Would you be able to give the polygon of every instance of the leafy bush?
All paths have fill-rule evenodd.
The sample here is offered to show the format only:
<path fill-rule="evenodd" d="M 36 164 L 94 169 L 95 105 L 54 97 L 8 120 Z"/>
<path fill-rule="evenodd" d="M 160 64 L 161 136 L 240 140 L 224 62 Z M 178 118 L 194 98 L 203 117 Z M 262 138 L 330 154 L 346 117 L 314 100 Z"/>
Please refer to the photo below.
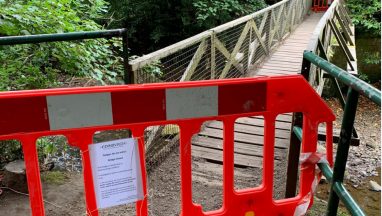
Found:
<path fill-rule="evenodd" d="M 0 77 L 2 81 L 0 85 L 0 90 L 28 89 L 39 88 L 45 88 L 56 84 L 58 77 L 63 75 L 82 76 L 88 76 L 103 82 L 107 80 L 115 82 L 118 76 L 122 74 L 122 69 L 121 58 L 113 55 L 113 48 L 121 48 L 121 41 L 115 40 L 98 39 L 94 40 L 33 44 L 6 46 L 0 46 Z M 93 20 L 103 16 L 107 9 L 107 3 L 102 0 L 87 1 L 83 0 L 55 0 L 45 1 L 33 0 L 29 1 L 19 0 L 0 0 L 0 35 L 4 36 L 55 33 L 97 30 L 103 28 Z"/>
<path fill-rule="evenodd" d="M 347 0 L 346 3 L 351 12 L 351 16 L 354 24 L 355 24 L 358 31 L 363 32 L 367 32 L 379 37 L 381 33 L 381 4 L 380 0 Z"/>
<path fill-rule="evenodd" d="M 193 2 L 193 5 L 196 9 L 197 18 L 197 22 L 199 26 L 204 26 L 205 28 L 209 28 L 214 27 L 218 25 L 232 20 L 237 17 L 239 17 L 250 14 L 263 8 L 267 6 L 264 1 L 254 0 L 227 0 L 223 1 L 219 0 L 199 0 Z"/>
<path fill-rule="evenodd" d="M 366 52 L 363 60 L 365 64 L 372 64 L 377 65 L 381 63 L 381 53 L 379 52 Z"/>
<path fill-rule="evenodd" d="M 0 169 L 2 169 L 2 168 L 5 164 L 14 160 L 22 158 L 23 154 L 22 153 L 21 146 L 20 142 L 19 142 L 15 140 L 6 140 L 4 141 L 0 141 L 0 150 L 1 148 L 0 155 Z"/>
<path fill-rule="evenodd" d="M 139 55 L 150 52 L 169 45 L 213 27 L 226 22 L 254 12 L 266 6 L 265 0 L 169 0 L 165 1 L 161 0 L 148 0 L 144 1 L 138 0 L 107 0 L 110 4 L 109 17 L 111 18 L 103 21 L 111 28 L 120 27 L 124 27 L 128 28 L 130 46 L 133 54 Z"/>
<path fill-rule="evenodd" d="M 364 73 L 360 72 L 359 71 L 358 78 L 368 83 L 370 83 L 370 81 L 368 75 Z"/>

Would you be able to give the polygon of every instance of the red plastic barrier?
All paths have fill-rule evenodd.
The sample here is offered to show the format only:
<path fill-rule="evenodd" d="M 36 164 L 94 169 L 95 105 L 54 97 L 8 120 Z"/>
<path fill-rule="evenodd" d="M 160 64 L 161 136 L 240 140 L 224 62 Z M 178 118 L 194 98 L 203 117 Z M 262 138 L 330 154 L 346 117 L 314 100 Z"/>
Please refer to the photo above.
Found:
<path fill-rule="evenodd" d="M 316 153 L 318 123 L 326 122 L 329 135 L 335 116 L 302 76 L 297 75 L 271 78 L 267 77 L 225 80 L 120 86 L 24 91 L 0 93 L 0 140 L 17 139 L 22 143 L 26 167 L 31 208 L 34 216 L 45 214 L 41 187 L 39 167 L 36 146 L 36 141 L 39 137 L 51 135 L 65 135 L 71 145 L 80 148 L 82 155 L 87 211 L 87 215 L 98 215 L 88 148 L 96 131 L 126 128 L 132 130 L 132 135 L 138 139 L 142 177 L 145 199 L 136 203 L 137 215 L 147 216 L 147 191 L 144 152 L 144 131 L 146 127 L 163 124 L 177 124 L 180 129 L 181 195 L 181 216 L 226 215 L 294 215 L 296 210 L 311 192 L 315 177 L 315 163 L 305 163 L 300 166 L 300 192 L 296 197 L 275 201 L 272 197 L 274 165 L 275 120 L 277 115 L 282 113 L 303 112 L 303 130 L 302 153 Z M 208 120 L 220 120 L 224 123 L 223 182 L 223 207 L 217 211 L 203 212 L 201 206 L 192 202 L 191 153 L 191 137 L 200 130 L 201 124 Z M 262 184 L 258 187 L 244 190 L 234 190 L 234 122 L 238 117 L 264 115 L 265 123 L 265 135 Z M 332 155 L 332 145 L 329 138 L 327 148 L 328 155 Z M 327 159 L 332 163 L 332 156 Z"/>
<path fill-rule="evenodd" d="M 329 0 L 314 0 L 313 3 L 313 5 L 312 10 L 316 12 L 325 11 L 328 9 L 329 5 Z"/>

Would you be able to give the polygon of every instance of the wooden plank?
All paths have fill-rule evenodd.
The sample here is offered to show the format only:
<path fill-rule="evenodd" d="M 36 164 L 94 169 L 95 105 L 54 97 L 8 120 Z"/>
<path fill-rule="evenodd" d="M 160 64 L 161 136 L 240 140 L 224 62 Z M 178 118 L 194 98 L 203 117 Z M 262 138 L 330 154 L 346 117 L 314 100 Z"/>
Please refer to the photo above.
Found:
<path fill-rule="evenodd" d="M 216 65 L 216 47 L 215 43 L 216 35 L 214 32 L 211 35 L 210 43 L 211 45 L 211 55 L 210 53 L 211 57 L 211 79 L 215 79 Z"/>
<path fill-rule="evenodd" d="M 234 60 L 236 55 L 241 47 L 245 39 L 247 34 L 248 34 L 250 26 L 249 22 L 247 22 L 232 52 L 230 56 L 229 60 L 226 64 L 219 78 L 222 79 L 226 76 L 233 63 L 233 59 Z"/>
<path fill-rule="evenodd" d="M 288 67 L 297 67 L 301 69 L 301 65 L 298 65 L 294 63 L 293 63 L 286 62 L 282 64 L 283 66 Z M 276 62 L 268 62 L 266 63 L 262 66 L 266 66 L 275 67 L 280 66 L 280 63 Z"/>
<path fill-rule="evenodd" d="M 268 55 L 269 51 L 265 45 L 264 40 L 263 42 L 263 37 L 261 37 L 261 31 L 259 31 L 257 27 L 255 22 L 253 21 L 251 22 L 251 26 L 258 40 L 258 41 L 263 49 L 265 53 L 267 53 Z"/>
<path fill-rule="evenodd" d="M 264 120 L 260 119 L 250 118 L 240 118 L 236 120 L 235 123 L 245 124 L 249 125 L 260 126 L 264 127 Z M 279 122 L 276 124 L 276 128 L 279 129 L 281 129 L 290 131 L 290 123 L 286 122 Z"/>
<path fill-rule="evenodd" d="M 292 122 L 292 117 L 291 115 L 287 115 L 281 114 L 277 116 L 276 121 L 285 122 L 289 123 Z M 253 116 L 248 118 L 252 118 L 255 119 L 259 119 L 263 120 L 265 118 L 262 116 Z"/>
<path fill-rule="evenodd" d="M 193 144 L 192 149 L 192 156 L 200 157 L 203 158 L 221 163 L 223 158 L 222 155 L 222 151 L 220 150 L 205 148 L 198 146 L 194 146 Z M 250 167 L 262 168 L 262 157 L 249 156 L 247 155 L 234 154 L 234 164 L 237 165 L 241 166 Z"/>
<path fill-rule="evenodd" d="M 191 78 L 202 57 L 206 49 L 206 43 L 205 39 L 203 39 L 195 53 L 193 57 L 189 63 L 183 75 L 182 76 L 180 81 L 189 81 Z"/>
<path fill-rule="evenodd" d="M 267 77 L 282 76 L 287 76 L 288 74 L 271 73 L 269 72 L 257 72 L 259 73 L 255 76 L 263 76 Z"/>
<path fill-rule="evenodd" d="M 251 156 L 263 157 L 263 146 L 252 145 L 250 144 L 235 141 L 234 144 L 234 153 L 246 155 Z M 207 148 L 218 150 L 223 150 L 223 140 L 214 138 L 199 136 L 192 140 L 192 144 L 193 146 L 197 146 Z M 286 153 L 284 149 L 280 149 L 276 148 L 275 151 L 275 159 L 278 160 L 282 159 L 285 154 Z"/>
<path fill-rule="evenodd" d="M 251 144 L 256 145 L 263 145 L 264 143 L 264 138 L 263 136 L 248 134 L 242 133 L 238 133 L 238 132 L 234 134 L 235 136 L 235 141 Z M 202 132 L 199 133 L 200 136 L 205 136 L 210 137 L 223 139 L 223 135 L 222 130 L 218 129 L 209 128 L 205 128 Z M 289 140 L 285 139 L 275 138 L 275 144 L 276 148 L 286 148 L 289 144 Z"/>
<path fill-rule="evenodd" d="M 277 62 L 288 62 L 297 63 L 301 63 L 302 61 L 302 59 L 296 58 L 279 57 L 278 57 L 273 57 L 269 60 Z"/>
<path fill-rule="evenodd" d="M 239 62 L 234 58 L 230 58 L 232 57 L 228 50 L 225 47 L 221 41 L 216 37 L 215 36 L 215 40 L 214 38 L 216 48 L 220 51 L 227 60 L 231 59 L 232 60 L 232 64 L 240 71 L 242 70 L 239 65 Z"/>
<path fill-rule="evenodd" d="M 261 135 L 259 136 L 264 135 L 264 127 L 256 126 L 251 126 L 243 124 L 235 124 L 234 129 L 235 132 L 248 133 L 248 134 Z M 290 133 L 289 131 L 277 129 L 275 131 L 275 137 L 282 139 L 289 139 Z M 210 123 L 205 127 L 217 129 L 223 130 L 223 126 L 222 122 L 218 121 L 214 121 Z"/>
<path fill-rule="evenodd" d="M 280 74 L 291 75 L 298 74 L 299 71 L 295 70 L 297 71 L 286 71 L 281 69 L 275 70 L 270 70 L 262 68 L 262 69 L 259 70 L 259 73 L 269 73 Z"/>
<path fill-rule="evenodd" d="M 296 71 L 297 69 L 297 71 L 301 70 L 301 65 L 296 65 L 290 66 L 286 65 L 282 65 L 280 66 L 279 64 L 279 67 L 275 66 L 264 65 L 262 68 L 267 69 L 279 69 L 280 67 L 287 70 L 289 71 L 290 70 Z"/>

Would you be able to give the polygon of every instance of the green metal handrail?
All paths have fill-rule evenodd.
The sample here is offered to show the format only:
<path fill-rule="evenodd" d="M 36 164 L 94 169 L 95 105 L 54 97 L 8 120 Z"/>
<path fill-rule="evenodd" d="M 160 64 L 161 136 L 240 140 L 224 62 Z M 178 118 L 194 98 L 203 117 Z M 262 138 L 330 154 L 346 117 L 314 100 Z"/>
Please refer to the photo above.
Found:
<path fill-rule="evenodd" d="M 352 215 L 364 216 L 365 214 L 346 189 L 343 184 L 344 175 L 349 151 L 351 138 L 358 102 L 359 94 L 363 95 L 381 107 L 381 91 L 375 88 L 369 84 L 352 75 L 331 63 L 309 51 L 305 51 L 303 55 L 304 59 L 324 70 L 330 75 L 349 87 L 344 110 L 344 114 L 341 126 L 340 140 L 339 141 L 333 171 L 331 169 L 328 164 L 319 164 L 320 169 L 322 170 L 325 177 L 331 182 L 331 186 L 328 204 L 327 215 L 337 215 L 339 200 L 343 202 Z M 298 127 L 294 127 L 293 131 L 300 140 L 302 136 L 302 130 Z"/>
<path fill-rule="evenodd" d="M 357 215 L 361 216 L 365 215 L 361 208 L 358 205 L 351 196 L 349 192 L 346 189 L 341 182 L 334 182 L 333 185 L 333 189 L 339 197 L 343 202 L 346 207 L 352 215 Z M 333 176 L 333 172 L 330 167 L 329 164 L 325 163 L 319 163 L 318 166 L 321 169 L 322 173 L 329 182 L 332 182 Z M 296 134 L 300 141 L 302 141 L 302 128 L 297 126 L 293 127 L 293 132 Z"/>
<path fill-rule="evenodd" d="M 309 51 L 304 51 L 304 58 L 324 70 L 329 74 L 336 78 L 344 84 L 350 87 L 371 100 L 380 106 L 381 106 L 381 93 L 380 91 L 364 81 L 356 77 L 344 70 L 322 58 Z"/>
<path fill-rule="evenodd" d="M 77 40 L 90 39 L 101 38 L 122 37 L 126 33 L 126 29 L 115 29 L 111 30 L 103 30 L 97 31 L 77 32 L 63 33 L 49 34 L 29 35 L 19 36 L 12 36 L 0 37 L 0 45 L 8 45 L 25 44 L 36 43 L 51 42 L 64 41 Z"/>
<path fill-rule="evenodd" d="M 124 60 L 123 62 L 124 70 L 124 80 L 125 84 L 129 84 L 133 82 L 134 79 L 129 66 L 128 61 L 129 56 L 128 52 L 128 48 L 127 29 L 121 28 L 122 29 L 102 30 L 96 31 L 74 32 L 65 33 L 47 34 L 30 35 L 18 36 L 10 36 L 0 37 L 0 45 L 10 45 L 27 44 L 31 44 L 49 42 L 69 41 L 76 40 L 94 39 L 99 38 L 104 38 L 121 37 L 123 45 L 123 51 L 122 56 Z"/>

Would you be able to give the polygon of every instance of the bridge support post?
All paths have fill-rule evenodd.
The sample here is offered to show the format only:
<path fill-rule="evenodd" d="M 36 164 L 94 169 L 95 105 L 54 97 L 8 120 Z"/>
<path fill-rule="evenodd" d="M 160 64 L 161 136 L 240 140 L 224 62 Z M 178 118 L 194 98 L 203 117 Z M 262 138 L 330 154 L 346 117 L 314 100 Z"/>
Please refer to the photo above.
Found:
<path fill-rule="evenodd" d="M 210 43 L 211 55 L 211 79 L 215 79 L 216 62 L 216 52 L 215 41 L 216 33 L 213 31 L 212 30 Z"/>
<path fill-rule="evenodd" d="M 339 197 L 334 190 L 334 186 L 337 182 L 341 183 L 343 182 L 350 145 L 356 112 L 358 102 L 359 94 L 356 90 L 349 88 L 341 127 L 340 139 L 338 144 L 337 153 L 333 170 L 333 176 L 332 181 L 328 203 L 327 215 L 337 215 L 337 211 L 339 202 Z"/>
<path fill-rule="evenodd" d="M 286 183 L 286 187 L 285 198 L 290 198 L 295 196 L 296 192 L 298 176 L 299 162 L 301 143 L 300 139 L 296 135 L 293 130 L 294 126 L 302 127 L 303 118 L 302 113 L 294 113 L 293 115 L 291 129 L 290 144 L 288 154 L 287 176 Z M 301 74 L 309 83 L 309 76 L 311 64 L 308 60 L 304 59 L 303 60 Z"/>
<path fill-rule="evenodd" d="M 127 84 L 133 84 L 134 82 L 134 75 L 129 64 L 129 59 L 128 42 L 128 38 L 127 31 L 125 28 L 125 30 L 122 34 L 122 46 L 123 50 L 122 55 L 123 59 L 124 75 L 124 83 Z"/>
<path fill-rule="evenodd" d="M 295 197 L 296 193 L 298 175 L 299 159 L 301 146 L 301 142 L 297 136 L 293 131 L 293 127 L 295 126 L 302 127 L 302 114 L 300 113 L 294 113 L 293 115 L 291 129 L 290 143 L 288 155 L 287 177 L 286 181 L 286 185 L 285 198 L 288 198 Z"/>

